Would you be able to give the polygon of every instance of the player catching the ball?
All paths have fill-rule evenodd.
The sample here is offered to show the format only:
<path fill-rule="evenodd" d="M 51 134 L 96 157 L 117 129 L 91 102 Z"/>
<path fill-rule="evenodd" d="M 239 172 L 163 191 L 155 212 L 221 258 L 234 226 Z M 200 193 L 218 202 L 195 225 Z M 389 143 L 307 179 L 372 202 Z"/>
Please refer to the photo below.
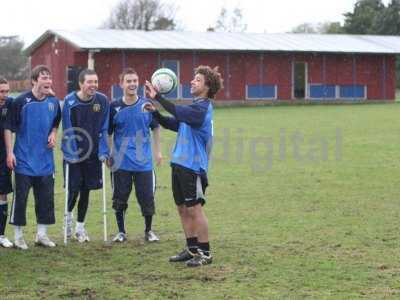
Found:
<path fill-rule="evenodd" d="M 195 69 L 195 75 L 191 83 L 191 93 L 195 99 L 191 105 L 176 105 L 165 99 L 150 82 L 146 81 L 146 94 L 149 98 L 157 100 L 165 110 L 172 114 L 172 117 L 163 116 L 150 102 L 144 106 L 146 110 L 151 111 L 153 115 L 163 127 L 177 132 L 177 137 L 171 160 L 172 174 L 172 185 L 173 195 L 186 237 L 187 247 L 183 251 L 169 259 L 172 262 L 186 261 L 186 266 L 195 267 L 212 263 L 208 231 L 208 221 L 202 207 L 205 203 L 205 191 L 208 184 L 207 175 L 209 157 L 212 145 L 213 125 L 213 113 L 212 100 L 217 92 L 223 87 L 223 80 L 217 67 L 213 69 L 208 66 L 200 66 Z"/>

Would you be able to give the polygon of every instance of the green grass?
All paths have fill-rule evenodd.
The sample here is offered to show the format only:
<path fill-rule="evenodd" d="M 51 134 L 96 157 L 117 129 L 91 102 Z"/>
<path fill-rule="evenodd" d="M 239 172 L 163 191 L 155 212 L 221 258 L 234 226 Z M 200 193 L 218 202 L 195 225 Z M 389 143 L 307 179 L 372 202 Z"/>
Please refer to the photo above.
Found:
<path fill-rule="evenodd" d="M 43 249 L 32 246 L 35 229 L 32 199 L 30 199 L 29 223 L 25 235 L 31 247 L 27 252 L 0 249 L 0 299 L 9 299 L 384 299 L 400 299 L 400 209 L 399 192 L 400 104 L 371 105 L 288 106 L 247 108 L 225 108 L 215 110 L 214 127 L 216 142 L 210 175 L 208 203 L 205 207 L 209 219 L 212 248 L 215 261 L 212 265 L 197 269 L 187 269 L 181 264 L 169 264 L 166 259 L 182 247 L 184 238 L 171 196 L 169 167 L 167 163 L 158 170 L 157 212 L 154 228 L 161 238 L 159 244 L 144 244 L 142 239 L 143 221 L 134 198 L 130 198 L 130 207 L 127 215 L 128 243 L 123 245 L 104 245 L 102 241 L 101 191 L 93 192 L 87 220 L 88 229 L 93 241 L 83 246 L 72 241 L 66 248 L 62 243 L 62 227 L 63 193 L 60 168 L 57 169 L 56 201 L 58 223 L 49 230 L 60 246 L 55 249 Z M 173 133 L 163 131 L 164 154 L 174 141 Z M 109 234 L 117 232 L 112 212 L 108 210 Z M 8 226 L 7 234 L 12 237 L 12 228 Z M 60 165 L 59 150 L 56 162 Z"/>

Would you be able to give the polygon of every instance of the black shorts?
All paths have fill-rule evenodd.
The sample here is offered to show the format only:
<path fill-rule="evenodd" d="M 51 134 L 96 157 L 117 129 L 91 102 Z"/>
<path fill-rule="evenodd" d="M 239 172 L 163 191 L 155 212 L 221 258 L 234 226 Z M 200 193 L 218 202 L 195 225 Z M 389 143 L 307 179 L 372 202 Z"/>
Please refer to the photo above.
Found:
<path fill-rule="evenodd" d="M 69 191 L 74 192 L 79 191 L 83 189 L 90 190 L 102 189 L 102 162 L 97 159 L 90 159 L 82 162 L 74 163 L 69 163 Z M 65 160 L 63 165 L 64 173 L 64 187 L 65 185 L 65 169 L 66 163 Z"/>
<path fill-rule="evenodd" d="M 11 172 L 8 168 L 5 160 L 1 160 L 0 163 L 0 195 L 3 195 L 11 193 L 13 191 L 12 186 L 11 176 Z"/>
<path fill-rule="evenodd" d="M 205 205 L 205 192 L 208 185 L 207 174 L 197 174 L 190 170 L 186 168 L 176 165 L 172 165 L 172 187 L 173 195 L 175 202 L 177 206 L 184 205 L 188 207 L 194 206 L 198 204 Z"/>
<path fill-rule="evenodd" d="M 27 202 L 30 189 L 33 188 L 33 192 L 35 204 L 35 210 L 37 222 L 39 224 L 44 224 L 49 225 L 55 223 L 54 202 L 54 175 L 42 176 L 31 176 L 15 173 L 15 190 L 11 209 L 10 224 L 21 226 L 26 225 L 26 214 Z"/>
<path fill-rule="evenodd" d="M 155 211 L 154 198 L 156 182 L 155 181 L 155 174 L 153 170 L 149 171 L 137 172 L 122 170 L 118 170 L 112 173 L 113 195 L 113 208 L 116 210 L 126 210 L 128 206 L 128 201 L 132 188 L 132 183 L 134 184 L 136 197 L 141 209 L 142 215 L 145 216 L 150 216 L 154 215 Z"/>

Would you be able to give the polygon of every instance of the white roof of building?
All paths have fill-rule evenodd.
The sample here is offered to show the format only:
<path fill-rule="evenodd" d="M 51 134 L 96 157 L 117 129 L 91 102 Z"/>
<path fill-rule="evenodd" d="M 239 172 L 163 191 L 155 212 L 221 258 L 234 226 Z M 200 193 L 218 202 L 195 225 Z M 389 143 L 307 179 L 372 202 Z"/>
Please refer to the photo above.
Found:
<path fill-rule="evenodd" d="M 168 31 L 111 30 L 107 29 L 90 29 L 73 31 L 61 30 L 48 30 L 25 49 L 26 53 L 30 54 L 48 38 L 53 35 L 70 43 L 80 50 L 96 49 L 101 50 L 121 49 L 136 50 L 182 50 L 205 51 L 247 51 L 312 52 L 335 53 L 351 53 L 400 54 L 400 36 L 392 36 L 353 35 L 335 34 L 309 34 L 281 33 L 277 34 L 257 33 L 198 32 Z"/>

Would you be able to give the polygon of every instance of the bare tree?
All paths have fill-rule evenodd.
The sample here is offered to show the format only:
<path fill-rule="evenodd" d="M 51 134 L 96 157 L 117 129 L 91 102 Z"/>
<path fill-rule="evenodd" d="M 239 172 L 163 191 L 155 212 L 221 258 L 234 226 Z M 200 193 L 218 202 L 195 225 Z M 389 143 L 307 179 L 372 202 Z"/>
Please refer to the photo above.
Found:
<path fill-rule="evenodd" d="M 236 7 L 233 11 L 233 14 L 231 18 L 232 31 L 243 32 L 247 30 L 247 24 L 244 23 L 242 11 L 241 9 Z"/>
<path fill-rule="evenodd" d="M 224 7 L 223 7 L 220 12 L 219 16 L 214 27 L 210 27 L 206 30 L 209 31 L 214 31 L 237 32 L 243 32 L 247 30 L 247 24 L 244 23 L 242 11 L 240 8 L 236 8 L 231 12 L 230 12 Z"/>
<path fill-rule="evenodd" d="M 107 21 L 103 24 L 102 28 L 119 29 L 133 29 L 149 31 L 152 30 L 174 30 L 176 26 L 174 18 L 174 6 L 162 2 L 158 0 L 120 0 L 120 2 L 113 8 Z"/>
<path fill-rule="evenodd" d="M 17 36 L 8 36 L 6 37 L 0 37 L 0 75 L 4 76 L 10 80 L 16 80 L 23 79 L 26 77 L 28 69 L 28 59 L 22 52 L 24 44 Z"/>
<path fill-rule="evenodd" d="M 215 26 L 215 30 L 222 31 L 229 31 L 228 24 L 228 18 L 227 14 L 228 14 L 227 10 L 224 6 L 221 10 Z"/>

